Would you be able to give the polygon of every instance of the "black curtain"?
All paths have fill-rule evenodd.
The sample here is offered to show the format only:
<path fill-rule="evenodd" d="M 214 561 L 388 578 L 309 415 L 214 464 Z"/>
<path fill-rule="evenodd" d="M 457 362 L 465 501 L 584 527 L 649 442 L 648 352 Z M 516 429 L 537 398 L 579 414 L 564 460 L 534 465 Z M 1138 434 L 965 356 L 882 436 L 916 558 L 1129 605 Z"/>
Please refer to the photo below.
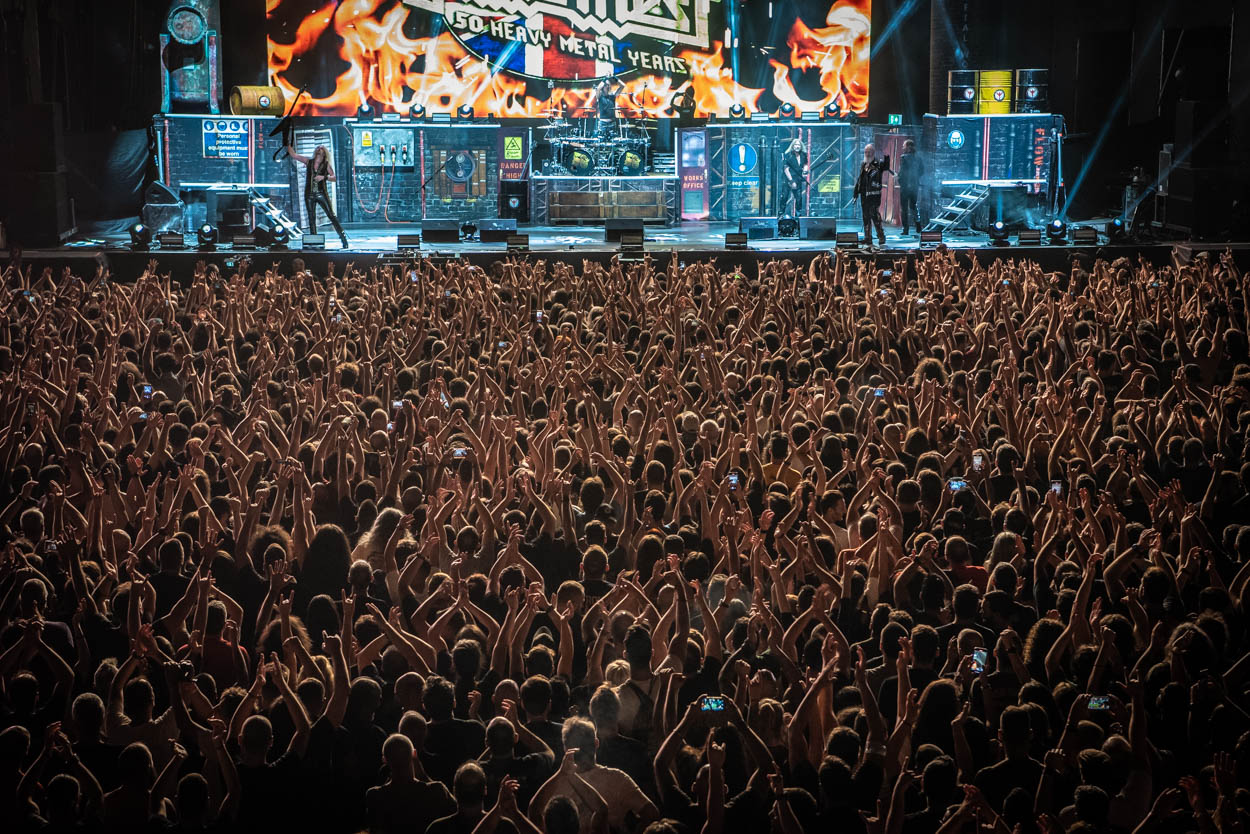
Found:
<path fill-rule="evenodd" d="M 90 235 L 114 233 L 125 230 L 137 217 L 143 203 L 143 192 L 150 159 L 148 131 L 138 129 L 101 133 L 71 134 L 65 137 L 65 153 L 69 192 L 75 202 L 75 210 L 80 233 Z"/>

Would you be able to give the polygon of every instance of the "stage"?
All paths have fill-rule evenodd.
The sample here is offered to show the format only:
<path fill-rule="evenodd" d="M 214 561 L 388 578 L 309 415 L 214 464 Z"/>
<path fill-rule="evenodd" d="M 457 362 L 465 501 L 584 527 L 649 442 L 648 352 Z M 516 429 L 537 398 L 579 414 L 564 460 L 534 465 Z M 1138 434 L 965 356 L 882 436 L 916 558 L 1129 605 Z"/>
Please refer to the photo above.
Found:
<path fill-rule="evenodd" d="M 419 247 L 400 247 L 399 236 L 421 234 L 420 223 L 346 227 L 350 246 L 344 250 L 332 235 L 327 236 L 326 249 L 304 249 L 298 236 L 286 248 L 238 247 L 227 244 L 200 249 L 193 234 L 185 237 L 186 248 L 161 247 L 155 240 L 149 248 L 133 248 L 127 235 L 76 239 L 60 247 L 21 251 L 21 263 L 38 271 L 49 266 L 56 275 L 66 266 L 81 277 L 91 277 L 99 267 L 107 268 L 117 281 L 131 282 L 152 259 L 179 281 L 189 280 L 198 262 L 216 263 L 224 270 L 234 269 L 242 256 L 258 266 L 274 265 L 287 270 L 297 257 L 315 272 L 324 273 L 333 263 L 339 273 L 349 263 L 361 269 L 420 256 L 441 260 L 462 258 L 482 266 L 511 255 L 529 254 L 546 260 L 579 264 L 584 259 L 605 262 L 618 255 L 622 260 L 638 259 L 640 252 L 608 239 L 603 227 L 519 225 L 516 233 L 528 237 L 528 247 L 509 251 L 507 244 L 471 240 L 454 243 L 423 242 Z M 819 254 L 836 250 L 885 266 L 902 259 L 910 260 L 936 249 L 936 245 L 920 243 L 918 235 L 902 236 L 900 228 L 888 228 L 886 247 L 837 246 L 835 240 L 790 238 L 749 240 L 745 248 L 726 248 L 725 236 L 739 231 L 737 222 L 685 222 L 669 227 L 646 226 L 641 253 L 666 261 L 674 250 L 681 262 L 713 261 L 722 267 L 757 264 L 780 258 L 806 263 Z M 983 263 L 994 257 L 1032 260 L 1047 270 L 1067 270 L 1074 255 L 1111 260 L 1123 256 L 1163 265 L 1171 262 L 1175 251 L 1186 261 L 1201 251 L 1221 252 L 1230 246 L 1165 240 L 1112 242 L 1100 234 L 1097 244 L 1051 243 L 1043 236 L 1041 244 L 1020 245 L 1014 233 L 1005 244 L 996 244 L 983 232 L 946 236 L 941 243 L 962 260 L 975 257 Z M 1231 246 L 1239 262 L 1250 262 L 1250 244 Z M 858 231 L 852 223 L 842 222 L 835 227 L 842 232 Z M 11 262 L 13 252 L 0 252 L 3 263 Z"/>
<path fill-rule="evenodd" d="M 708 251 L 725 249 L 725 235 L 739 232 L 739 222 L 686 221 L 670 226 L 645 225 L 644 247 L 647 251 L 690 250 Z M 518 224 L 517 233 L 529 237 L 529 249 L 535 252 L 556 252 L 564 250 L 610 254 L 620 251 L 619 242 L 606 239 L 607 233 L 603 226 L 585 226 Z M 346 251 L 332 233 L 326 235 L 326 252 L 391 252 L 412 248 L 398 246 L 399 236 L 422 234 L 422 223 L 391 223 L 384 226 L 345 226 L 350 245 Z M 761 253 L 826 251 L 834 247 L 835 239 L 770 238 L 749 240 L 747 249 Z M 427 254 L 441 253 L 455 255 L 505 251 L 506 243 L 484 243 L 475 239 L 456 243 L 423 241 L 419 249 Z M 65 249 L 130 250 L 128 235 L 111 235 L 97 238 L 80 238 L 68 244 Z M 942 238 L 949 249 L 966 250 L 993 248 L 988 233 L 966 232 Z M 900 229 L 887 227 L 887 246 L 873 248 L 881 252 L 914 250 L 921 247 L 919 233 L 904 237 Z M 850 221 L 839 221 L 835 229 L 840 232 L 863 231 Z M 219 245 L 220 251 L 250 251 L 247 247 Z M 290 250 L 302 250 L 300 237 L 295 237 L 288 246 Z M 161 248 L 153 242 L 152 252 L 179 252 L 183 250 Z M 186 245 L 195 250 L 195 235 L 185 235 Z M 1013 233 L 1008 241 L 1015 245 L 1016 237 Z M 1064 248 L 1051 245 L 1042 248 Z"/>

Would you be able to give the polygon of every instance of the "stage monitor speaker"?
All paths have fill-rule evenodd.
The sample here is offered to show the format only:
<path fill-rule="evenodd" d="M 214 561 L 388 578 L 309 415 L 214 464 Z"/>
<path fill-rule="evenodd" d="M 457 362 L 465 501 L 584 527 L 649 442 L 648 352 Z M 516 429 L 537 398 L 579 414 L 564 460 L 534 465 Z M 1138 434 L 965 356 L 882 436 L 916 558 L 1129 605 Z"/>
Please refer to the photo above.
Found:
<path fill-rule="evenodd" d="M 948 115 L 956 115 L 975 114 L 977 110 L 977 101 L 978 73 L 974 70 L 953 70 L 948 73 Z"/>
<path fill-rule="evenodd" d="M 607 218 L 605 222 L 605 242 L 621 242 L 625 233 L 635 233 L 641 237 L 644 233 L 644 223 L 641 219 L 633 218 Z"/>
<path fill-rule="evenodd" d="M 528 199 L 528 180 L 501 180 L 499 184 L 499 218 L 510 219 L 524 223 L 528 223 L 530 218 Z"/>
<path fill-rule="evenodd" d="M 176 205 L 182 202 L 177 193 L 172 190 L 169 186 L 161 182 L 154 181 L 145 189 L 144 198 L 145 204 L 166 205 Z"/>
<path fill-rule="evenodd" d="M 182 232 L 163 232 L 156 236 L 158 243 L 162 249 L 186 249 L 186 241 Z"/>
<path fill-rule="evenodd" d="M 836 246 L 839 248 L 858 247 L 860 243 L 860 236 L 859 232 L 853 231 L 847 232 L 838 232 L 836 236 Z"/>
<path fill-rule="evenodd" d="M 512 252 L 528 251 L 530 245 L 530 236 L 527 234 L 510 234 L 506 239 L 507 251 Z"/>
<path fill-rule="evenodd" d="M 154 181 L 146 189 L 144 195 L 144 205 L 141 212 L 142 222 L 156 233 L 183 230 L 186 206 L 176 193 L 163 183 Z"/>
<path fill-rule="evenodd" d="M 421 234 L 397 234 L 396 244 L 398 249 L 409 249 L 420 248 L 422 239 Z"/>
<path fill-rule="evenodd" d="M 142 222 L 155 232 L 179 230 L 184 228 L 185 205 L 179 204 L 175 205 L 157 204 L 159 205 L 146 204 L 142 207 L 141 214 Z"/>
<path fill-rule="evenodd" d="M 739 232 L 747 234 L 748 240 L 760 240 L 775 239 L 777 235 L 776 219 L 765 217 L 744 217 L 739 219 Z"/>
<path fill-rule="evenodd" d="M 726 250 L 744 250 L 748 248 L 748 242 L 749 238 L 747 234 L 742 232 L 726 232 L 724 240 Z"/>
<path fill-rule="evenodd" d="M 626 251 L 641 252 L 644 245 L 644 232 L 640 229 L 636 230 L 622 229 L 619 236 L 619 242 L 621 251 Z"/>
<path fill-rule="evenodd" d="M 221 221 L 219 225 L 219 230 L 224 238 L 231 237 L 235 234 L 244 234 L 250 230 L 250 208 L 232 208 L 221 211 Z"/>
<path fill-rule="evenodd" d="M 257 246 L 257 240 L 255 235 L 250 233 L 234 235 L 232 239 L 232 246 L 235 248 L 253 248 Z"/>
<path fill-rule="evenodd" d="M 943 239 L 943 235 L 940 230 L 930 231 L 921 230 L 920 235 L 920 245 L 934 245 L 942 243 Z"/>
<path fill-rule="evenodd" d="M 324 250 L 326 247 L 326 238 L 325 234 L 321 233 L 314 234 L 310 233 L 305 233 L 302 237 L 301 244 L 301 248 L 305 250 Z"/>
<path fill-rule="evenodd" d="M 1037 246 L 1041 245 L 1041 230 L 1035 229 L 1021 229 L 1017 236 L 1017 245 L 1024 246 Z"/>
<path fill-rule="evenodd" d="M 478 222 L 479 240 L 483 243 L 506 243 L 507 238 L 511 235 L 515 235 L 517 231 L 517 220 L 513 218 L 502 218 L 498 219 L 483 219 Z"/>
<path fill-rule="evenodd" d="M 428 219 L 422 222 L 422 228 L 421 235 L 426 243 L 458 243 L 460 239 L 460 220 L 441 218 L 439 219 Z"/>
<path fill-rule="evenodd" d="M 20 172 L 0 175 L 0 217 L 5 223 L 9 244 L 27 247 L 56 246 L 74 236 L 77 232 L 73 201 L 69 196 L 67 175 L 63 172 Z"/>
<path fill-rule="evenodd" d="M 800 238 L 807 240 L 835 240 L 837 233 L 837 218 L 809 217 L 801 217 L 800 222 Z"/>
<path fill-rule="evenodd" d="M 1098 244 L 1098 233 L 1096 229 L 1091 227 L 1075 227 L 1072 232 L 1072 241 L 1074 245 L 1082 245 L 1086 246 Z"/>
<path fill-rule="evenodd" d="M 1015 71 L 1015 113 L 1049 113 L 1048 92 L 1048 82 L 1049 72 L 1045 69 L 1020 69 Z"/>

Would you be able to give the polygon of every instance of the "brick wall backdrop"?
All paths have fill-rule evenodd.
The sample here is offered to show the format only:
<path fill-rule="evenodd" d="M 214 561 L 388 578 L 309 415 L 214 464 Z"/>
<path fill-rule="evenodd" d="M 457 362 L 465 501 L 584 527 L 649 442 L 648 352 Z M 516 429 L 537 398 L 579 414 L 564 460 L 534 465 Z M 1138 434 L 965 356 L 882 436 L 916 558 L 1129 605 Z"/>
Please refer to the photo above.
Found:
<path fill-rule="evenodd" d="M 499 125 L 479 126 L 426 126 L 419 132 L 427 180 L 425 202 L 426 218 L 454 218 L 463 220 L 498 217 L 499 182 L 498 137 Z M 472 178 L 466 183 L 455 183 L 444 172 L 435 173 L 449 156 L 459 151 L 467 151 L 473 155 L 476 165 Z"/>
<path fill-rule="evenodd" d="M 188 202 L 185 231 L 192 231 L 207 219 L 203 191 L 183 189 L 184 183 L 242 183 L 286 184 L 286 188 L 261 190 L 297 220 L 303 215 L 300 205 L 303 169 L 287 158 L 275 162 L 274 154 L 282 148 L 282 136 L 269 137 L 269 133 L 278 123 L 278 119 L 223 116 L 163 116 L 153 119 L 161 137 L 161 173 L 164 182 Z M 247 158 L 235 160 L 205 157 L 204 124 L 208 120 L 247 125 Z M 338 191 L 339 211 L 341 216 L 344 201 L 350 196 L 349 183 L 343 175 L 350 170 L 350 148 L 345 148 L 345 141 L 335 141 L 333 165 L 340 178 Z M 343 119 L 301 119 L 297 128 L 338 131 Z M 336 140 L 342 139 L 343 133 L 336 132 Z"/>
<path fill-rule="evenodd" d="M 472 220 L 498 217 L 499 184 L 497 140 L 499 125 L 440 125 L 401 123 L 352 124 L 340 118 L 300 118 L 296 125 L 297 132 L 330 130 L 334 165 L 339 180 L 335 189 L 336 211 L 344 224 L 414 224 L 422 219 L 422 174 L 427 179 L 424 217 Z M 264 190 L 298 222 L 304 223 L 302 201 L 303 168 L 287 158 L 275 163 L 273 153 L 281 148 L 281 137 L 268 136 L 279 120 L 270 118 L 214 117 L 248 125 L 248 159 L 232 160 L 204 157 L 203 116 L 176 117 L 160 116 L 154 121 L 162 134 L 162 177 L 177 192 L 183 183 L 208 182 L 285 184 L 287 188 Z M 356 168 L 355 131 L 370 128 L 410 131 L 413 138 L 407 165 L 402 162 L 381 168 L 374 164 Z M 473 175 L 468 183 L 455 183 L 443 172 L 435 172 L 448 156 L 461 150 L 471 153 L 476 163 Z M 185 229 L 190 232 L 205 220 L 206 210 L 202 192 L 185 191 L 182 196 L 189 202 Z"/>

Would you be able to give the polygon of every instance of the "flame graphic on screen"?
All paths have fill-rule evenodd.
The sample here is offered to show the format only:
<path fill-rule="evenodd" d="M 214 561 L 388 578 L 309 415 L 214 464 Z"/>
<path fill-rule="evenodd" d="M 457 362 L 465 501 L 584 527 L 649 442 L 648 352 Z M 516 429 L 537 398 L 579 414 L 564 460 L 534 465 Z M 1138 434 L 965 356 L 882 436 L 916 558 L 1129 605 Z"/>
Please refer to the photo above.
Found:
<path fill-rule="evenodd" d="M 338 57 L 347 65 L 337 76 L 334 91 L 322 98 L 303 97 L 295 112 L 300 115 L 353 115 L 365 102 L 385 112 L 407 114 L 414 103 L 424 106 L 427 112 L 455 113 L 467 103 L 478 117 L 542 117 L 556 111 L 573 116 L 588 114 L 592 92 L 589 88 L 554 87 L 545 99 L 532 95 L 540 85 L 493 71 L 489 63 L 473 55 L 448 31 L 433 37 L 408 37 L 402 29 L 410 9 L 391 0 L 343 0 L 340 5 L 328 0 L 301 21 L 290 44 L 268 39 L 270 81 L 293 101 L 300 88 L 285 76 L 297 59 L 313 53 L 318 43 L 332 31 L 339 44 Z M 833 0 L 824 27 L 811 28 L 796 18 L 788 34 L 789 64 L 771 59 L 774 76 L 771 91 L 778 101 L 791 103 L 798 111 L 818 111 L 834 104 L 841 115 L 864 114 L 867 110 L 871 0 Z M 709 52 L 685 50 L 676 53 L 690 64 L 689 78 L 676 79 L 654 75 L 629 76 L 617 97 L 617 105 L 628 117 L 675 117 L 672 101 L 676 94 L 692 90 L 698 116 L 726 115 L 735 104 L 753 113 L 765 91 L 740 85 L 725 62 L 724 44 L 716 41 Z M 790 79 L 791 70 L 818 70 L 823 99 L 802 99 Z M 284 0 L 266 0 L 271 17 L 282 5 Z"/>

